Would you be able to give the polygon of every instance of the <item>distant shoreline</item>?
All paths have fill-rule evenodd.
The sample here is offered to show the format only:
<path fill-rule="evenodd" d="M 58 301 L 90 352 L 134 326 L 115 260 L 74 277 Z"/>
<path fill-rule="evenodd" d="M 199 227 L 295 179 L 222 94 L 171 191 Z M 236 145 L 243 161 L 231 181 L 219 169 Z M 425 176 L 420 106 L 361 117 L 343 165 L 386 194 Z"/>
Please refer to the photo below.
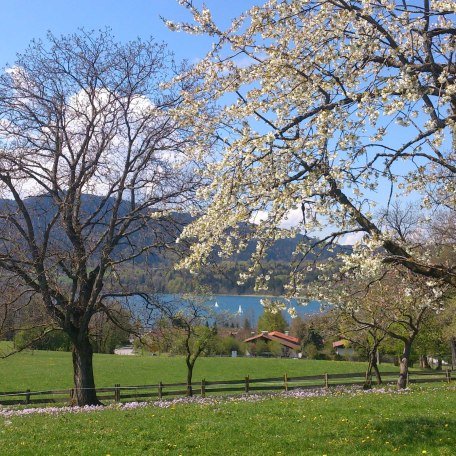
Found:
<path fill-rule="evenodd" d="M 298 298 L 287 298 L 283 296 L 279 295 L 268 295 L 260 294 L 262 295 L 250 294 L 212 294 L 214 295 L 209 295 L 215 297 L 219 296 L 224 297 L 234 296 L 239 297 L 246 297 L 265 298 L 271 298 L 290 299 L 300 299 Z"/>
<path fill-rule="evenodd" d="M 247 297 L 272 298 L 282 298 L 282 296 L 273 295 L 255 294 L 214 294 L 211 296 L 232 296 Z"/>

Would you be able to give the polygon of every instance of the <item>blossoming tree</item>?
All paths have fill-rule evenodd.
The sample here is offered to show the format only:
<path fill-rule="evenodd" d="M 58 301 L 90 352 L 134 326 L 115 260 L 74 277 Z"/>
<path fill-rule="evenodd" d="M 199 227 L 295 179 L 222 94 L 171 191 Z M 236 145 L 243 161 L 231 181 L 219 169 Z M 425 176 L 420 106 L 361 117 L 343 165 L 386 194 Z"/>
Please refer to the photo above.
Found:
<path fill-rule="evenodd" d="M 383 251 L 385 261 L 404 266 L 414 273 L 456 286 L 456 272 L 454 265 L 390 234 L 378 221 L 373 208 L 379 202 L 386 206 L 396 198 L 411 198 L 424 208 L 440 206 L 454 212 L 456 188 L 456 83 L 455 47 L 456 31 L 451 15 L 455 9 L 454 1 L 438 0 L 408 1 L 320 0 L 270 0 L 245 12 L 234 20 L 227 30 L 218 27 L 209 9 L 189 0 L 179 0 L 193 15 L 192 23 L 166 23 L 173 30 L 209 35 L 215 40 L 212 49 L 192 70 L 192 75 L 199 75 L 202 83 L 196 91 L 183 93 L 188 104 L 178 113 L 197 129 L 199 145 L 191 149 L 193 154 L 208 161 L 206 177 L 211 181 L 202 194 L 210 202 L 205 212 L 186 229 L 184 235 L 200 239 L 183 265 L 192 268 L 208 259 L 215 245 L 220 246 L 219 256 L 227 256 L 245 246 L 246 237 L 259 239 L 250 272 L 256 276 L 259 286 L 267 286 L 268 272 L 261 269 L 261 259 L 274 239 L 301 231 L 314 233 L 324 229 L 323 244 L 332 244 L 348 234 L 364 235 L 366 241 Z M 291 286 L 295 293 L 308 264 L 298 256 Z M 299 214 L 299 220 L 291 232 L 280 229 L 288 218 Z M 240 222 L 253 222 L 256 228 L 239 236 Z M 206 114 L 202 109 L 215 100 L 220 103 Z"/>
<path fill-rule="evenodd" d="M 441 311 L 444 305 L 444 296 L 447 286 L 438 286 L 433 280 L 424 280 L 422 276 L 413 273 L 402 266 L 385 266 L 382 262 L 382 257 L 378 254 L 375 261 L 370 262 L 368 268 L 344 268 L 333 274 L 331 280 L 327 277 L 314 283 L 309 298 L 324 296 L 326 302 L 330 303 L 341 323 L 344 334 L 367 332 L 370 339 L 368 373 L 371 374 L 372 369 L 376 370 L 375 356 L 379 345 L 386 336 L 401 342 L 402 352 L 400 358 L 400 373 L 397 384 L 399 388 L 406 388 L 411 353 L 413 344 L 429 317 Z"/>

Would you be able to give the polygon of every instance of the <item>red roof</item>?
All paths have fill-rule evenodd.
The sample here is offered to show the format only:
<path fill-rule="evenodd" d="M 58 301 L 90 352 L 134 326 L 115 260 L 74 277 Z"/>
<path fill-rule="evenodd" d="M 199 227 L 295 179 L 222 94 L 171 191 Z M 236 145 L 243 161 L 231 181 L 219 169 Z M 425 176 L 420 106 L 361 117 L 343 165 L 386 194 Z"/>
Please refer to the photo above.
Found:
<path fill-rule="evenodd" d="M 347 341 L 343 340 L 338 340 L 340 341 L 333 342 L 333 348 L 341 347 L 345 347 L 347 345 Z"/>
<path fill-rule="evenodd" d="M 278 331 L 273 331 L 268 333 L 270 334 L 268 335 L 279 337 L 281 338 L 297 344 L 301 343 L 300 342 L 299 338 L 287 335 Z"/>
<path fill-rule="evenodd" d="M 259 339 L 262 339 L 276 341 L 285 346 L 294 350 L 300 349 L 299 339 L 282 333 L 277 331 L 270 332 L 263 332 L 257 335 L 251 337 L 244 340 L 244 342 L 253 342 Z"/>

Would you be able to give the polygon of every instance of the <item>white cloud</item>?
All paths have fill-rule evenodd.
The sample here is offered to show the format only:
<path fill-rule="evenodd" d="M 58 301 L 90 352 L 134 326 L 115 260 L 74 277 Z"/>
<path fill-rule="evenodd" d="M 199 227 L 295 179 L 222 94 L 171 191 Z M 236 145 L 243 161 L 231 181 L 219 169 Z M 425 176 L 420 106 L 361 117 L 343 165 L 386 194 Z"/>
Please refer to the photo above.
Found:
<path fill-rule="evenodd" d="M 339 244 L 344 245 L 353 245 L 358 242 L 362 240 L 362 239 L 366 233 L 364 232 L 356 232 L 345 235 L 342 238 L 339 242 Z"/>
<path fill-rule="evenodd" d="M 302 213 L 301 209 L 291 209 L 287 214 L 280 222 L 279 227 L 283 229 L 289 229 L 297 227 L 302 221 Z M 249 221 L 254 224 L 259 224 L 262 222 L 267 220 L 269 215 L 268 211 L 260 210 L 253 213 Z"/>
<path fill-rule="evenodd" d="M 288 229 L 295 228 L 300 224 L 301 224 L 303 220 L 303 216 L 302 211 L 300 208 L 296 208 L 289 211 L 285 217 L 282 220 L 279 226 L 284 229 Z"/>
<path fill-rule="evenodd" d="M 252 214 L 252 215 L 249 221 L 251 223 L 258 225 L 262 222 L 268 219 L 268 213 L 267 211 L 259 210 Z"/>

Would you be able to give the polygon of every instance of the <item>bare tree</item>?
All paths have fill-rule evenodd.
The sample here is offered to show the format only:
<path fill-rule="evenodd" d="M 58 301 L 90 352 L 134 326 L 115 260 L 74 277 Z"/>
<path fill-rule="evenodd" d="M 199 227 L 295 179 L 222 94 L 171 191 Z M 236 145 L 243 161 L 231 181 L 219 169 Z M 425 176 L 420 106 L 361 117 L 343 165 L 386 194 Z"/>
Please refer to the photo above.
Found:
<path fill-rule="evenodd" d="M 118 269 L 124 262 L 145 261 L 151 249 L 162 249 L 172 244 L 180 227 L 172 212 L 185 209 L 197 186 L 195 175 L 180 151 L 183 144 L 189 141 L 189 132 L 181 128 L 171 113 L 182 102 L 179 93 L 164 89 L 162 85 L 170 76 L 173 66 L 172 58 L 164 46 L 151 40 L 117 44 L 109 31 L 81 33 L 59 38 L 49 35 L 46 43 L 34 42 L 0 78 L 0 193 L 3 198 L 0 202 L 1 239 L 0 244 L 0 269 L 12 277 L 31 294 L 40 295 L 49 318 L 71 338 L 75 388 L 78 405 L 97 404 L 92 362 L 93 349 L 89 337 L 90 321 L 96 313 L 108 312 L 111 300 L 136 294 L 123 286 Z"/>
<path fill-rule="evenodd" d="M 177 353 L 184 355 L 187 369 L 187 395 L 192 397 L 193 393 L 192 383 L 194 367 L 197 359 L 208 351 L 216 335 L 216 330 L 212 323 L 216 321 L 214 316 L 206 304 L 204 295 L 184 295 L 173 301 L 156 304 L 159 311 L 155 313 L 155 320 L 151 332 L 142 339 L 149 345 L 153 344 Z"/>
<path fill-rule="evenodd" d="M 45 314 L 41 299 L 37 296 L 31 294 L 29 290 L 21 288 L 13 277 L 2 277 L 0 280 L 0 339 L 11 340 L 18 331 L 33 331 L 35 335 L 44 335 L 52 329 L 52 325 L 48 316 Z M 0 351 L 0 357 L 6 357 L 10 355 L 15 351 L 12 345 L 7 345 L 6 348 Z M 30 344 L 34 343 L 33 338 L 30 338 Z M 28 345 L 23 347 L 28 348 Z"/>
<path fill-rule="evenodd" d="M 374 316 L 371 312 L 364 313 L 362 309 L 358 310 L 355 316 L 352 312 L 345 313 L 342 309 L 337 309 L 335 313 L 338 323 L 339 334 L 341 334 L 343 338 L 348 340 L 351 344 L 364 352 L 367 356 L 368 364 L 365 381 L 364 388 L 370 388 L 372 384 L 372 373 L 376 375 L 377 384 L 382 384 L 382 380 L 378 365 L 379 347 L 387 335 L 379 323 L 379 319 Z"/>

